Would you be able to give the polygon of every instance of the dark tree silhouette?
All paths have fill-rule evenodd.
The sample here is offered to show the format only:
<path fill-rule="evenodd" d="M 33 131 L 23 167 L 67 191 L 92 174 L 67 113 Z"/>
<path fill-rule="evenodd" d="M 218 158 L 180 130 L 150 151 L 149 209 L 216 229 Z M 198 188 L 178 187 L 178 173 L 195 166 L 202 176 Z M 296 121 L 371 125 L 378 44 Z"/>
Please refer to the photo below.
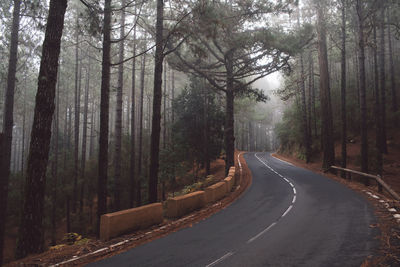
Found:
<path fill-rule="evenodd" d="M 25 189 L 24 207 L 18 241 L 17 248 L 17 258 L 23 257 L 30 253 L 35 253 L 42 252 L 44 248 L 44 230 L 42 222 L 44 215 L 44 204 L 47 162 L 48 164 L 52 120 L 55 107 L 54 103 L 61 39 L 64 23 L 64 17 L 67 6 L 67 0 L 51 0 L 49 10 L 43 47 L 38 80 L 38 87 L 32 128 Z"/>

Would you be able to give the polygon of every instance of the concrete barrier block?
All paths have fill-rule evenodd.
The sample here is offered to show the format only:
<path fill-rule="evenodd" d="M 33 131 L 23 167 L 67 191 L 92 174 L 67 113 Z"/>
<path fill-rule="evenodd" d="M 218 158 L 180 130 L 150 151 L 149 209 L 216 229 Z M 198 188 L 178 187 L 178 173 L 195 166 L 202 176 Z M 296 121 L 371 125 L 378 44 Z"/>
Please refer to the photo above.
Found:
<path fill-rule="evenodd" d="M 224 180 L 227 184 L 227 191 L 230 192 L 231 192 L 234 184 L 234 178 L 230 176 L 226 177 Z"/>
<path fill-rule="evenodd" d="M 206 188 L 205 190 L 207 199 L 207 203 L 215 202 L 216 201 L 224 197 L 228 192 L 228 186 L 226 182 L 224 180 L 223 182 L 219 182 Z"/>
<path fill-rule="evenodd" d="M 163 209 L 161 203 L 155 203 L 147 205 L 141 207 L 124 210 L 112 213 L 105 214 L 101 216 L 100 225 L 100 239 L 106 241 L 113 237 L 114 237 L 136 230 L 146 228 L 153 225 L 161 223 L 163 220 Z"/>
<path fill-rule="evenodd" d="M 228 174 L 228 176 L 233 176 L 231 177 L 235 176 L 235 167 L 231 166 L 233 167 L 230 167 Z"/>
<path fill-rule="evenodd" d="M 180 217 L 194 210 L 199 209 L 205 206 L 206 202 L 206 198 L 205 193 L 204 191 L 196 191 L 196 192 L 168 199 L 167 202 L 167 207 L 166 216 L 171 218 L 175 218 Z"/>

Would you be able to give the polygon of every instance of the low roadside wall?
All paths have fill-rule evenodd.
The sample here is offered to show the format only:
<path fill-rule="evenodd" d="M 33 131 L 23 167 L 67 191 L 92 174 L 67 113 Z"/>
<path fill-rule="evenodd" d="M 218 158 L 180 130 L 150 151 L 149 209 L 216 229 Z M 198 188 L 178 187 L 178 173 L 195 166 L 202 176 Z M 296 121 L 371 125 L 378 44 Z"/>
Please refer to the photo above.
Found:
<path fill-rule="evenodd" d="M 224 180 L 223 182 L 219 182 L 206 188 L 205 189 L 206 199 L 207 203 L 215 202 L 216 201 L 224 197 L 228 192 L 228 186 L 226 182 Z"/>
<path fill-rule="evenodd" d="M 234 177 L 235 175 L 235 167 L 233 166 L 231 167 L 230 168 L 228 174 L 228 176 L 230 176 Z"/>
<path fill-rule="evenodd" d="M 161 223 L 163 220 L 163 207 L 161 203 L 155 203 L 136 208 L 116 212 L 102 215 L 100 222 L 100 239 L 106 241 L 114 237 L 136 230 L 146 228 L 153 225 Z M 178 218 L 190 212 L 203 207 L 208 203 L 216 202 L 224 197 L 230 192 L 231 192 L 235 183 L 235 167 L 231 167 L 226 178 L 222 181 L 208 187 L 203 191 L 198 191 L 188 194 L 168 199 L 166 205 L 165 216 L 171 218 Z"/>
<path fill-rule="evenodd" d="M 205 206 L 206 204 L 205 192 L 203 191 L 198 191 L 184 195 L 168 199 L 167 201 L 167 205 L 166 216 L 170 218 L 173 218 L 180 217 L 194 210 L 199 209 Z"/>
<path fill-rule="evenodd" d="M 227 191 L 230 192 L 231 192 L 234 184 L 234 176 L 229 176 L 225 178 L 224 181 L 227 185 Z"/>
<path fill-rule="evenodd" d="M 113 237 L 136 230 L 149 227 L 150 226 L 161 223 L 163 220 L 163 208 L 161 203 L 155 203 L 147 205 L 141 207 L 124 210 L 112 213 L 105 214 L 101 216 L 100 225 L 100 239 L 106 241 Z"/>

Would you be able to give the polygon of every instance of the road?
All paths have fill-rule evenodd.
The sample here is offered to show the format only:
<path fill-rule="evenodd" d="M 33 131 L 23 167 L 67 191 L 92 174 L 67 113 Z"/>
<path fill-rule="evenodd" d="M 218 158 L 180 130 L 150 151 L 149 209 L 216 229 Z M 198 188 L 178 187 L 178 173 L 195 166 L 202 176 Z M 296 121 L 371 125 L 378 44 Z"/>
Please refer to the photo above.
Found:
<path fill-rule="evenodd" d="M 375 238 L 378 232 L 369 225 L 376 222 L 372 208 L 362 196 L 334 181 L 322 176 L 273 158 L 269 153 L 246 153 L 245 158 L 253 177 L 252 184 L 244 195 L 227 208 L 189 228 L 184 229 L 110 258 L 90 264 L 94 266 L 251 266 L 359 266 L 367 256 L 372 254 L 379 244 Z"/>

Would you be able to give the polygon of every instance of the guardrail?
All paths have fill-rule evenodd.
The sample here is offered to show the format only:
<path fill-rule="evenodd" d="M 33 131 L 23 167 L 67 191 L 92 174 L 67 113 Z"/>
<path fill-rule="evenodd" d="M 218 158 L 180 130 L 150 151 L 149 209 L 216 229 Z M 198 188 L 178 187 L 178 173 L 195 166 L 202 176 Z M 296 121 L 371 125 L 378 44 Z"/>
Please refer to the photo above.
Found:
<path fill-rule="evenodd" d="M 377 182 L 380 193 L 381 192 L 383 187 L 391 196 L 392 196 L 398 201 L 400 201 L 400 197 L 389 185 L 385 183 L 379 175 L 374 175 L 357 171 L 349 169 L 336 166 L 329 166 L 331 167 L 326 170 L 327 172 L 329 169 L 333 169 L 341 171 L 347 173 L 350 180 L 351 180 L 351 174 L 355 174 L 368 178 L 375 180 Z"/>

